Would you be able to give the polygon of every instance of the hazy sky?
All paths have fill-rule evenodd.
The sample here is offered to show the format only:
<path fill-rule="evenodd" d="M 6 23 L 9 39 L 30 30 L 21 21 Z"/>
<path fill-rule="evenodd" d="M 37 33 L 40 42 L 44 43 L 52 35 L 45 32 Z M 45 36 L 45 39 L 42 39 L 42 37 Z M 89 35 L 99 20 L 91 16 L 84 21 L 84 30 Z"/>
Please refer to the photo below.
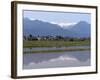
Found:
<path fill-rule="evenodd" d="M 89 23 L 91 22 L 91 14 L 87 13 L 77 13 L 73 12 L 75 13 L 71 12 L 55 12 L 47 11 L 49 12 L 45 11 L 33 11 L 35 10 L 31 11 L 25 10 L 23 12 L 23 16 L 24 18 L 28 18 L 33 20 L 36 19 L 45 21 L 49 22 L 62 23 L 62 22 L 65 23 L 75 23 L 81 21 L 85 21 Z"/>

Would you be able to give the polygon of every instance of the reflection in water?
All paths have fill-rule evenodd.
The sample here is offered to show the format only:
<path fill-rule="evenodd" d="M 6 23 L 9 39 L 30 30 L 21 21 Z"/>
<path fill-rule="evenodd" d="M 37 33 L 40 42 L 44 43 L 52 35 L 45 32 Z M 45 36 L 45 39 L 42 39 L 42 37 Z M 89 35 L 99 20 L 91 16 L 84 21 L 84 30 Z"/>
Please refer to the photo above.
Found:
<path fill-rule="evenodd" d="M 44 68 L 49 68 L 64 67 L 69 67 L 84 66 L 90 66 L 90 58 L 91 54 L 90 56 L 90 51 L 74 51 L 76 52 L 72 51 L 74 52 L 68 52 L 54 53 L 44 53 L 46 54 L 42 53 L 38 53 L 34 54 L 36 53 L 32 54 L 33 53 L 29 54 L 24 54 L 23 57 L 23 68 L 25 69 L 29 69 Z"/>
<path fill-rule="evenodd" d="M 66 47 L 38 47 L 28 48 L 24 48 L 23 50 L 24 52 L 36 50 L 57 50 L 64 49 L 75 48 L 73 49 L 78 48 L 86 49 L 91 47 L 89 46 L 70 46 Z"/>

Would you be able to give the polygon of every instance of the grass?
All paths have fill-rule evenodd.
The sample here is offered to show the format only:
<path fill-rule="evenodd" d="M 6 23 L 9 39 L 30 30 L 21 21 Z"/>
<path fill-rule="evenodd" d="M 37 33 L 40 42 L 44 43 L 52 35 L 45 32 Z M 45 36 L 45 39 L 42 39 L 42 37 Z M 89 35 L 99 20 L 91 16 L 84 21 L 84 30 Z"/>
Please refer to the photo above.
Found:
<path fill-rule="evenodd" d="M 89 40 L 81 41 L 69 41 L 57 40 L 59 41 L 55 40 L 51 40 L 53 41 L 49 40 L 45 41 L 43 40 L 39 41 L 37 40 L 35 41 L 23 41 L 23 46 L 24 48 L 35 47 L 59 47 L 66 46 L 64 47 L 71 46 L 80 46 L 89 45 L 90 43 L 90 41 Z"/>
<path fill-rule="evenodd" d="M 59 54 L 59 52 L 72 51 L 83 51 L 90 50 L 90 48 L 84 49 L 80 48 L 76 49 L 78 48 L 74 49 L 76 48 L 70 48 L 72 49 L 67 49 L 55 50 L 38 50 L 25 52 L 23 53 L 51 53 L 58 52 Z"/>

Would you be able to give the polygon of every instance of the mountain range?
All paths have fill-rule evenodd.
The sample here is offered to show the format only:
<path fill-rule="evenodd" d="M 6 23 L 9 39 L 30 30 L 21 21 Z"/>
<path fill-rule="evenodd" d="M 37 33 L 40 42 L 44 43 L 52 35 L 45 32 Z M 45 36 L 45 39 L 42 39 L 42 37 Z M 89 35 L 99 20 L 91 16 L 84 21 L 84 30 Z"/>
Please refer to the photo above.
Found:
<path fill-rule="evenodd" d="M 68 37 L 89 37 L 90 35 L 90 29 L 91 31 L 90 26 L 92 26 L 88 23 L 84 21 L 81 21 L 74 25 L 70 26 L 68 27 L 70 28 L 64 28 L 57 24 L 49 23 L 50 22 L 45 22 L 41 20 L 31 20 L 27 18 L 23 18 L 23 29 L 24 35 L 29 35 L 30 34 L 34 35 L 47 36 L 47 35 L 54 36 L 58 35 Z"/>

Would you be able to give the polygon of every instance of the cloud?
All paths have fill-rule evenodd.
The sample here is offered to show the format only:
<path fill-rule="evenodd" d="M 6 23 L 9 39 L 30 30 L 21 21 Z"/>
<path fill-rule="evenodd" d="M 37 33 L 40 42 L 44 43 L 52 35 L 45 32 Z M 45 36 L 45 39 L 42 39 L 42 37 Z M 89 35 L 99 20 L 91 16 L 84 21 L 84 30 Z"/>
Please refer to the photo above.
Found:
<path fill-rule="evenodd" d="M 78 23 L 76 22 L 71 22 L 73 23 L 67 22 L 58 22 L 60 23 L 56 22 L 51 22 L 44 20 L 39 19 L 29 18 L 30 20 L 34 21 L 35 20 L 39 20 L 44 22 L 48 22 L 49 23 L 58 25 L 62 28 L 67 28 L 76 24 Z"/>
<path fill-rule="evenodd" d="M 76 23 L 59 23 L 59 25 L 64 26 L 68 26 L 78 24 Z"/>
<path fill-rule="evenodd" d="M 34 21 L 32 20 L 37 20 L 33 18 L 29 18 L 29 20 Z"/>
<path fill-rule="evenodd" d="M 54 22 L 49 22 L 49 23 L 58 25 L 62 28 L 69 28 L 69 27 L 77 24 L 77 22 L 70 23 L 68 22 L 62 22 L 58 23 Z"/>
<path fill-rule="evenodd" d="M 63 22 L 58 23 L 54 22 L 48 22 L 52 24 L 56 24 L 62 27 L 64 26 L 68 26 L 77 24 L 77 22 L 70 23 L 66 22 L 63 23 Z"/>

